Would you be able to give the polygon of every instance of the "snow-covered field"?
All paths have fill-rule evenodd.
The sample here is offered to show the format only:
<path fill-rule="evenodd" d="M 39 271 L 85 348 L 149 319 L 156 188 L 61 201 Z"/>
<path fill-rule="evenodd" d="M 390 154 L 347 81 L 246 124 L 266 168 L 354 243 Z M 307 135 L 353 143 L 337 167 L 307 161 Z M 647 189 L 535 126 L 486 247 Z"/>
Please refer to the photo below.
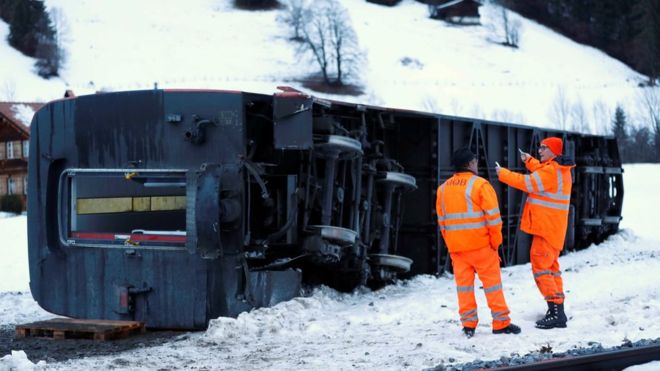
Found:
<path fill-rule="evenodd" d="M 660 165 L 625 165 L 624 229 L 600 245 L 560 257 L 567 297 L 566 310 L 570 320 L 567 329 L 543 330 L 534 328 L 534 323 L 545 311 L 545 305 L 534 284 L 529 264 L 503 268 L 503 282 L 513 321 L 522 327 L 521 335 L 492 335 L 489 322 L 491 318 L 482 293 L 477 294 L 481 321 L 474 338 L 468 340 L 461 334 L 453 278 L 447 274 L 440 277 L 422 276 L 380 290 L 344 294 L 320 287 L 309 297 L 300 298 L 240 315 L 237 319 L 221 318 L 213 321 L 206 332 L 186 334 L 161 346 L 142 348 L 112 356 L 92 357 L 62 362 L 33 365 L 21 351 L 2 357 L 0 369 L 11 367 L 62 370 L 78 370 L 118 368 L 140 370 L 188 368 L 192 369 L 347 370 L 355 369 L 414 370 L 436 366 L 468 362 L 476 359 L 491 360 L 506 356 L 527 354 L 548 346 L 557 353 L 599 342 L 604 348 L 619 345 L 628 340 L 655 339 L 660 337 L 660 287 L 657 283 L 657 273 L 660 269 L 660 233 L 655 225 L 655 206 L 660 205 L 660 194 L 647 191 L 660 188 Z M 10 263 L 0 271 L 0 281 L 4 285 L 0 294 L 0 324 L 9 325 L 51 317 L 39 308 L 26 290 L 25 216 L 0 219 L 0 234 L 8 237 L 0 248 L 2 260 Z"/>
<path fill-rule="evenodd" d="M 359 0 L 339 0 L 349 10 L 360 45 L 362 61 L 360 78 L 352 78 L 365 88 L 363 94 L 354 97 L 313 94 L 353 102 L 533 124 L 549 127 L 559 126 L 557 109 L 579 121 L 587 120 L 590 131 L 602 133 L 608 129 L 615 106 L 622 103 L 630 117 L 638 114 L 641 89 L 636 85 L 646 78 L 599 51 L 573 42 L 534 22 L 521 18 L 520 47 L 515 49 L 503 47 L 497 31 L 501 13 L 491 5 L 481 7 L 481 25 L 460 27 L 429 19 L 426 5 L 412 0 L 404 0 L 394 7 L 386 7 Z M 138 7 L 132 0 L 45 0 L 46 6 L 57 11 L 67 58 L 60 77 L 45 81 L 31 72 L 34 61 L 0 41 L 0 100 L 49 100 L 61 97 L 66 89 L 73 89 L 78 95 L 104 91 L 151 89 L 156 82 L 160 88 L 208 88 L 241 90 L 272 94 L 278 85 L 288 85 L 304 90 L 301 81 L 317 70 L 314 62 L 296 55 L 297 45 L 289 40 L 291 30 L 277 19 L 283 10 L 249 12 L 232 8 L 233 0 L 191 0 L 183 4 L 174 0 L 141 0 Z M 0 40 L 8 35 L 9 27 L 0 20 Z"/>

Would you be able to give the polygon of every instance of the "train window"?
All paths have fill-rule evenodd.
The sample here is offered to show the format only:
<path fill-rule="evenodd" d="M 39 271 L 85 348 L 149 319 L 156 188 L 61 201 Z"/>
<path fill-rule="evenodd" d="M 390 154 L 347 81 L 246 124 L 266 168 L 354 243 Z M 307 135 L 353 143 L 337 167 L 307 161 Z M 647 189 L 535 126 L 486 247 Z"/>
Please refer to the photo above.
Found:
<path fill-rule="evenodd" d="M 113 170 L 69 169 L 62 174 L 59 189 L 60 206 L 59 215 L 60 236 L 63 243 L 69 246 L 87 246 L 164 248 L 184 248 L 186 240 L 186 174 L 184 170 Z"/>

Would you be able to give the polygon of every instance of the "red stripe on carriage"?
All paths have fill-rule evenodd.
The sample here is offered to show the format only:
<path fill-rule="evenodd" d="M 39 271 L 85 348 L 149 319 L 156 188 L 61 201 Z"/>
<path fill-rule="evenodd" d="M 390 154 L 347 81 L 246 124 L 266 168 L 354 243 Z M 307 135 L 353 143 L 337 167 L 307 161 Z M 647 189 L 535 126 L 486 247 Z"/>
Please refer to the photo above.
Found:
<path fill-rule="evenodd" d="M 125 236 L 130 237 L 130 240 L 136 242 L 140 241 L 161 242 L 167 242 L 186 243 L 186 236 L 162 235 L 155 235 L 133 234 L 129 235 L 127 234 L 105 233 L 81 232 L 73 232 L 72 237 L 77 239 L 96 240 L 124 240 L 128 239 L 117 236 Z"/>

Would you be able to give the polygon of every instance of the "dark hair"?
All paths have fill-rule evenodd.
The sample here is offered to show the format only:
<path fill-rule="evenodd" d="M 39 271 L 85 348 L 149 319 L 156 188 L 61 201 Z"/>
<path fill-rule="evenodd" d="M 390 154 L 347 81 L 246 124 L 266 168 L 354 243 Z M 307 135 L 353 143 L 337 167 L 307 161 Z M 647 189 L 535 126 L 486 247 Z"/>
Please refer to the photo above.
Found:
<path fill-rule="evenodd" d="M 466 170 L 468 168 L 469 162 L 476 158 L 476 155 L 466 148 L 462 148 L 457 150 L 453 153 L 451 162 L 455 170 L 458 171 Z"/>

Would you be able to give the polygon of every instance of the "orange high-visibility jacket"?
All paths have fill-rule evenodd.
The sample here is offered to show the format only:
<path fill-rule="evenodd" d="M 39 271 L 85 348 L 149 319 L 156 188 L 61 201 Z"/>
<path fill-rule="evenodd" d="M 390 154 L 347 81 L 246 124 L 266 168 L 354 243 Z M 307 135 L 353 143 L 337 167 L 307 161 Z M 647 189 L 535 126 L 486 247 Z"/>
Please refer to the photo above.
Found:
<path fill-rule="evenodd" d="M 540 236 L 547 240 L 553 248 L 560 250 L 563 248 L 567 227 L 572 185 L 572 178 L 570 169 L 575 166 L 572 162 L 561 165 L 556 160 L 550 160 L 543 163 L 530 156 L 525 164 L 531 174 L 525 175 L 513 172 L 507 169 L 501 169 L 499 176 L 499 181 L 528 193 L 528 197 L 524 207 L 520 229 L 527 233 Z"/>
<path fill-rule="evenodd" d="M 437 188 L 436 210 L 441 233 L 450 252 L 457 252 L 474 250 L 486 247 L 497 249 L 502 242 L 502 236 L 501 229 L 502 225 L 496 192 L 487 180 L 470 172 L 458 172 Z"/>

